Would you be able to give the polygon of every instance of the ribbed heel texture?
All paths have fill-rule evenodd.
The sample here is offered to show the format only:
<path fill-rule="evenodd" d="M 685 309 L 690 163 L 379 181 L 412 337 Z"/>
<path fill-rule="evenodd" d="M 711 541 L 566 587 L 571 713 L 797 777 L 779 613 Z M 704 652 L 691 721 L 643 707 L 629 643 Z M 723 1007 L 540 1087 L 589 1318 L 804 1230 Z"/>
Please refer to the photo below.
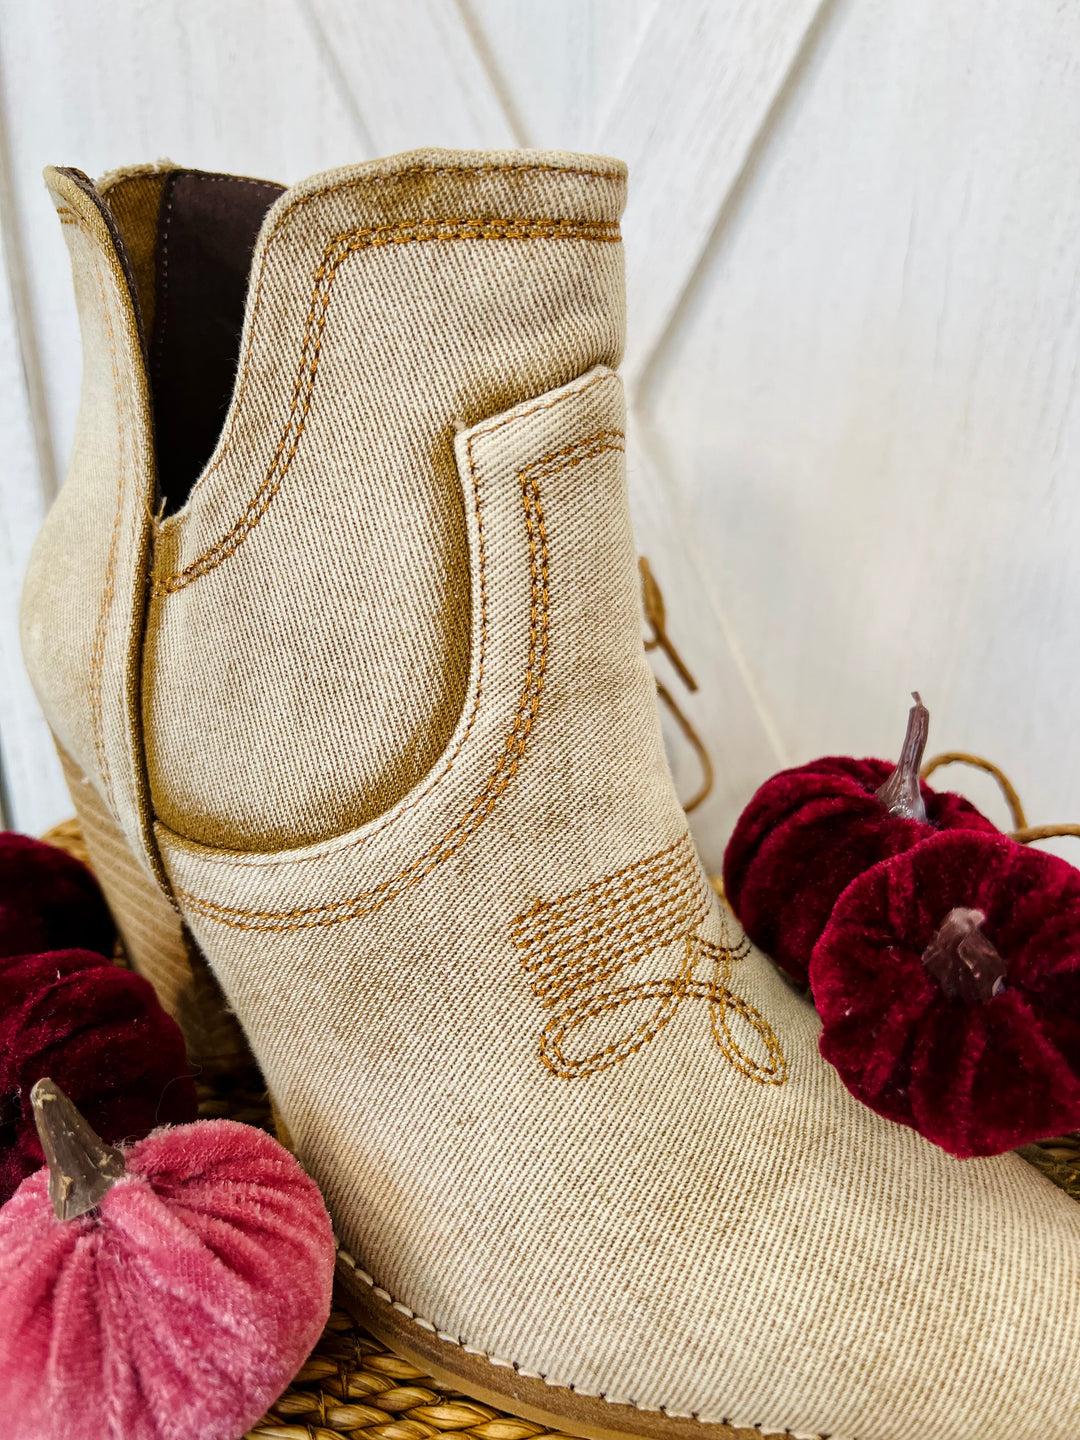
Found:
<path fill-rule="evenodd" d="M 80 826 L 89 860 L 109 904 L 133 968 L 152 982 L 165 1009 L 182 1027 L 191 1063 L 202 1074 L 233 1069 L 252 1062 L 245 1038 L 201 952 L 173 906 L 134 857 L 123 836 L 93 785 L 62 747 L 56 745 Z"/>

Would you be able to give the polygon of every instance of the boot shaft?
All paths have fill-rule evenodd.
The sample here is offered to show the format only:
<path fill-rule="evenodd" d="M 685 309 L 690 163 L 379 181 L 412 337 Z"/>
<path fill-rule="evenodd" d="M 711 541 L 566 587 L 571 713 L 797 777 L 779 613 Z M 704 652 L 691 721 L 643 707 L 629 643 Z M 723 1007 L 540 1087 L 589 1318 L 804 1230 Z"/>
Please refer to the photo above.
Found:
<path fill-rule="evenodd" d="M 26 659 L 56 737 L 98 790 L 147 869 L 160 875 L 150 812 L 184 837 L 229 848 L 273 850 L 340 833 L 390 808 L 418 783 L 448 743 L 466 700 L 471 624 L 465 502 L 453 452 L 455 432 L 621 357 L 624 320 L 619 216 L 625 190 L 619 163 L 550 153 L 470 154 L 430 150 L 316 177 L 284 194 L 265 217 L 254 254 L 234 393 L 217 446 L 189 495 L 224 359 L 206 307 L 237 304 L 226 261 L 278 190 L 262 182 L 149 170 L 129 172 L 100 194 L 77 172 L 47 172 L 70 246 L 84 340 L 84 395 L 68 482 L 39 539 L 27 579 Z"/>

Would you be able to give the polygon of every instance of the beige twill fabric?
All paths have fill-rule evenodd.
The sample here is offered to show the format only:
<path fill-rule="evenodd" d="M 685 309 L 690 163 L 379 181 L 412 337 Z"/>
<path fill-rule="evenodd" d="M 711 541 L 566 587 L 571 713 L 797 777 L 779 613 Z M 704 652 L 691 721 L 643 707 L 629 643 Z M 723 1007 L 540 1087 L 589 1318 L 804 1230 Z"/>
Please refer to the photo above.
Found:
<path fill-rule="evenodd" d="M 159 547 L 146 667 L 152 772 L 174 824 L 159 816 L 155 837 L 181 908 L 245 1027 L 297 1149 L 328 1197 L 349 1273 L 365 1275 L 423 1328 L 548 1380 L 554 1413 L 566 1388 L 641 1410 L 846 1440 L 1072 1440 L 1078 1424 L 1080 1207 L 1014 1156 L 960 1163 L 856 1104 L 817 1055 L 817 1018 L 762 958 L 729 934 L 700 870 L 669 780 L 640 633 L 634 553 L 626 502 L 618 355 L 622 303 L 603 236 L 474 237 L 353 252 L 338 270 L 303 430 L 287 430 L 321 266 L 349 228 L 371 228 L 382 185 L 394 193 L 382 224 L 538 219 L 610 226 L 622 201 L 618 166 L 569 156 L 456 156 L 427 152 L 319 179 L 284 195 L 266 221 L 262 248 L 288 208 L 299 231 L 264 322 L 249 301 L 247 350 L 254 362 L 225 434 L 235 468 L 211 470 Z M 508 392 L 472 393 L 462 362 L 479 335 L 515 354 L 497 319 L 516 325 L 527 308 L 534 357 Z M 382 357 L 405 392 L 388 401 L 366 372 L 365 316 L 380 316 Z M 289 664 L 302 666 L 288 708 L 266 699 Z M 308 643 L 273 609 L 300 594 Z M 201 557 L 243 531 L 243 540 L 212 568 Z M 369 666 L 383 676 L 403 719 L 376 695 Z M 430 550 L 460 578 L 438 591 Z M 188 707 L 163 743 L 168 696 Z M 225 767 L 246 712 L 251 745 Z M 270 459 L 297 446 L 277 489 Z M 393 369 L 403 352 L 442 374 Z M 264 648 L 249 636 L 259 623 L 279 639 Z M 464 626 L 460 658 L 424 649 L 452 646 Z"/>
<path fill-rule="evenodd" d="M 154 983 L 164 1006 L 183 1025 L 190 1058 L 202 1068 L 224 1065 L 242 1050 L 242 1040 L 199 956 L 193 956 L 158 860 L 145 773 L 141 718 L 141 664 L 155 485 L 152 427 L 139 321 L 109 221 L 117 220 L 133 242 L 146 235 L 160 173 L 152 167 L 128 172 L 106 188 L 124 197 L 114 217 L 68 173 L 49 167 L 45 179 L 70 251 L 83 343 L 83 386 L 75 441 L 65 483 L 37 539 L 28 564 L 22 603 L 22 643 L 28 671 L 59 748 L 65 775 L 88 847 L 133 965 Z M 149 293 L 145 238 L 131 250 L 144 297 Z"/>
<path fill-rule="evenodd" d="M 218 449 L 187 508 L 159 528 L 144 671 L 148 765 L 157 816 L 173 829 L 204 843 L 269 852 L 344 831 L 390 809 L 432 769 L 464 705 L 470 644 L 465 510 L 453 459 L 454 424 L 471 424 L 566 382 L 596 363 L 616 364 L 623 345 L 622 256 L 617 224 L 624 184 L 621 165 L 575 158 L 436 154 L 349 171 L 284 194 L 268 216 L 254 262 L 237 398 Z"/>
<path fill-rule="evenodd" d="M 70 175 L 50 168 L 45 176 L 70 252 L 83 340 L 83 386 L 74 446 L 65 484 L 31 553 L 22 598 L 22 644 L 30 675 L 55 737 L 112 812 L 126 841 L 148 873 L 160 872 L 152 837 L 138 716 L 141 648 L 154 489 L 152 423 L 139 327 L 122 264 L 103 210 Z"/>

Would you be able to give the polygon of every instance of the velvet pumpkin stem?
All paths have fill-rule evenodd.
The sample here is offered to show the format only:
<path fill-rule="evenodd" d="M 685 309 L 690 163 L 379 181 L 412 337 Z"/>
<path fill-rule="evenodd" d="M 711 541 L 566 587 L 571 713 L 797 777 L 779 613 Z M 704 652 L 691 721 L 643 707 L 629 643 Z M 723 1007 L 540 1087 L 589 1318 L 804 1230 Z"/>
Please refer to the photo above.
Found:
<path fill-rule="evenodd" d="M 49 1170 L 49 1194 L 57 1219 L 70 1220 L 95 1208 L 108 1191 L 127 1171 L 121 1151 L 105 1144 L 89 1125 L 63 1091 L 50 1078 L 42 1078 L 32 1087 L 31 1098 L 35 1122 Z"/>
<path fill-rule="evenodd" d="M 913 692 L 914 705 L 909 712 L 906 733 L 900 758 L 893 772 L 875 793 L 875 798 L 892 815 L 925 823 L 928 817 L 921 792 L 919 772 L 928 736 L 929 726 L 929 711 L 922 703 L 918 692 Z"/>
<path fill-rule="evenodd" d="M 923 965 L 949 999 L 984 1003 L 1003 988 L 1007 963 L 981 928 L 987 916 L 981 910 L 958 907 L 950 911 L 921 957 Z"/>

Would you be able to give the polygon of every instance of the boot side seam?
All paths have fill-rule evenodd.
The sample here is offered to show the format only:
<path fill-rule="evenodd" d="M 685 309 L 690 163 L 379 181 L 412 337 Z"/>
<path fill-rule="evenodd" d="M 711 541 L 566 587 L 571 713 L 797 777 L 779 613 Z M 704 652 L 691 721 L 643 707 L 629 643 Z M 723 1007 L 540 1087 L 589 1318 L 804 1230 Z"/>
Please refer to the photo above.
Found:
<path fill-rule="evenodd" d="M 115 799 L 103 725 L 102 678 L 109 618 L 115 593 L 116 572 L 119 561 L 119 544 L 127 482 L 125 463 L 126 436 L 115 333 L 100 260 L 92 233 L 80 216 L 64 207 L 60 223 L 74 225 L 86 241 L 92 256 L 110 354 L 118 444 L 116 503 L 110 536 L 105 575 L 91 647 L 88 683 L 89 710 L 95 756 L 110 808 L 115 811 Z"/>

